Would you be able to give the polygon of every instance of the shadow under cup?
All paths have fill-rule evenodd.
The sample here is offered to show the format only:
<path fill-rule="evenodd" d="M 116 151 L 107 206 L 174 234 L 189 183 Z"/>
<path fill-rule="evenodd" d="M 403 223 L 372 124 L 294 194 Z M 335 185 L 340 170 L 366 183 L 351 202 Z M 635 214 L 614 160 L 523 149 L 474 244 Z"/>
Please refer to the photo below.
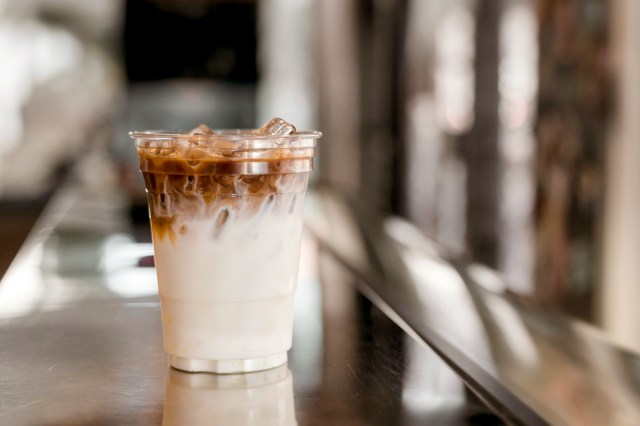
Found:
<path fill-rule="evenodd" d="M 240 131 L 223 131 L 205 135 L 193 135 L 162 132 L 133 132 L 148 197 L 163 324 L 164 347 L 174 368 L 192 372 L 237 373 L 268 369 L 286 363 L 292 339 L 293 301 L 296 286 L 303 220 L 303 204 L 316 142 L 321 135 L 315 131 L 283 136 L 260 136 Z"/>

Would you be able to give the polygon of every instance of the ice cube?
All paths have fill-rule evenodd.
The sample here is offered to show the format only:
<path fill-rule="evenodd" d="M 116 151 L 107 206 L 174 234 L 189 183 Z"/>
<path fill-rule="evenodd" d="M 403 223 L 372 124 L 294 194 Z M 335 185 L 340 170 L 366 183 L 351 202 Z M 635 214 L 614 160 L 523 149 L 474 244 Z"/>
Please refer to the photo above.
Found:
<path fill-rule="evenodd" d="M 275 135 L 288 135 L 292 134 L 296 132 L 296 128 L 290 123 L 281 118 L 275 117 L 254 132 L 255 134 L 268 136 Z"/>
<path fill-rule="evenodd" d="M 178 147 L 182 148 L 186 148 L 190 147 L 190 144 L 189 139 L 185 138 L 177 138 L 176 141 L 175 145 Z"/>
<path fill-rule="evenodd" d="M 193 129 L 188 133 L 191 135 L 209 135 L 214 133 L 214 131 L 206 125 L 204 124 L 200 124 L 199 126 Z"/>

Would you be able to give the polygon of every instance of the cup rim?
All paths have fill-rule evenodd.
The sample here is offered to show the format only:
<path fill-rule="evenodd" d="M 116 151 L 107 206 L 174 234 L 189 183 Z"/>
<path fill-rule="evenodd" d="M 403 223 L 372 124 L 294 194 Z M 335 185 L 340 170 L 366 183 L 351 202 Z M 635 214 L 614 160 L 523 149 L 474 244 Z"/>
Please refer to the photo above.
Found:
<path fill-rule="evenodd" d="M 250 140 L 262 141 L 273 140 L 285 140 L 290 141 L 302 139 L 318 139 L 322 137 L 322 133 L 318 131 L 299 131 L 293 134 L 285 135 L 260 135 L 252 133 L 255 129 L 222 129 L 220 130 L 214 130 L 212 134 L 189 134 L 191 133 L 172 130 L 151 130 L 131 131 L 127 134 L 133 139 L 162 140 L 170 140 L 180 138 L 195 138 L 199 140 L 207 140 L 213 142 L 221 140 L 230 141 L 241 140 L 245 141 Z"/>

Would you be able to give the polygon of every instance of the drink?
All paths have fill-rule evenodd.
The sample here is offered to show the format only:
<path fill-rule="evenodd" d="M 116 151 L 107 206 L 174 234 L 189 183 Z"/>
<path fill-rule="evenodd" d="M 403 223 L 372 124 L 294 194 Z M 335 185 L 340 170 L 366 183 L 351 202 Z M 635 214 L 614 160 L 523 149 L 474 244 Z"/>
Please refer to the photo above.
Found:
<path fill-rule="evenodd" d="M 316 132 L 265 136 L 243 131 L 223 131 L 204 134 L 133 133 L 148 194 L 155 258 L 162 309 L 164 344 L 171 365 L 181 370 L 226 373 L 262 370 L 284 364 L 291 344 L 293 299 L 296 285 L 302 227 L 302 207 L 316 141 L 320 134 Z"/>

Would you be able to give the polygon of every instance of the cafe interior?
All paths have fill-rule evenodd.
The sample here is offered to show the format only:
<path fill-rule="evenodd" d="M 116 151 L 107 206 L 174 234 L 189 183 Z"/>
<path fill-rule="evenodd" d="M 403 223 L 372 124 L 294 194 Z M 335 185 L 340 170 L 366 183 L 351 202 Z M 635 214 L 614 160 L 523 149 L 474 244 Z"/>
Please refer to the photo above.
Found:
<path fill-rule="evenodd" d="M 640 38 L 640 1 L 623 0 L 0 0 L 0 424 L 15 425 L 539 425 L 640 425 L 640 220 Z M 187 134 L 202 123 L 212 129 L 257 129 L 274 117 L 281 117 L 300 131 L 319 131 L 304 207 L 304 227 L 293 315 L 293 345 L 284 366 L 249 374 L 193 374 L 170 367 L 163 346 L 162 321 L 147 196 L 132 131 L 160 129 L 169 134 Z"/>

